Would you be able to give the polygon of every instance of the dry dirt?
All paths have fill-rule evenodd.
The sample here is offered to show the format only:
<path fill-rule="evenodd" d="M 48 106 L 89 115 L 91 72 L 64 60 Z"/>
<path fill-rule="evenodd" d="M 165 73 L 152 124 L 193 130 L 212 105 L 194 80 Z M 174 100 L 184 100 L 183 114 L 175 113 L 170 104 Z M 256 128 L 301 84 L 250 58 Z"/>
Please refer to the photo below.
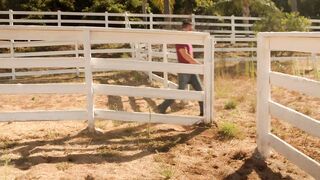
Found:
<path fill-rule="evenodd" d="M 88 134 L 85 129 L 87 125 L 85 121 L 39 122 L 24 122 L 0 123 L 0 179 L 144 179 L 286 179 L 313 179 L 310 176 L 275 152 L 265 162 L 256 151 L 255 104 L 255 80 L 247 78 L 227 78 L 217 78 L 215 92 L 215 120 L 220 127 L 206 127 L 202 126 L 188 127 L 173 125 L 155 124 L 123 123 L 115 121 L 96 121 L 96 126 L 102 133 L 94 136 Z M 0 95 L 0 111 L 10 111 L 40 109 L 80 109 L 85 107 L 85 97 L 81 95 L 30 95 L 26 96 L 16 95 Z M 312 137 L 295 128 L 278 120 L 273 120 L 273 132 L 318 161 L 320 161 L 320 142 L 319 138 Z M 162 99 L 154 99 L 131 97 L 96 96 L 96 107 L 128 111 L 141 111 L 148 112 L 149 108 L 153 111 Z M 320 119 L 320 100 L 280 89 L 274 88 L 272 96 L 276 101 L 308 114 L 316 119 Z M 127 84 L 141 86 L 159 86 L 155 84 L 146 84 L 146 77 L 139 74 L 116 73 L 114 74 L 98 74 L 94 81 L 98 83 Z M 196 102 L 177 102 L 168 113 L 198 115 L 198 106 Z M 71 76 L 52 76 L 45 78 L 37 78 L 36 82 L 82 82 L 83 78 L 70 77 Z M 219 133 L 224 122 L 233 122 L 238 130 L 235 138 L 227 138 Z M 32 78 L 15 81 L 2 80 L 1 83 L 30 83 L 36 81 Z M 236 102 L 236 109 L 224 109 L 225 104 L 231 101 Z"/>

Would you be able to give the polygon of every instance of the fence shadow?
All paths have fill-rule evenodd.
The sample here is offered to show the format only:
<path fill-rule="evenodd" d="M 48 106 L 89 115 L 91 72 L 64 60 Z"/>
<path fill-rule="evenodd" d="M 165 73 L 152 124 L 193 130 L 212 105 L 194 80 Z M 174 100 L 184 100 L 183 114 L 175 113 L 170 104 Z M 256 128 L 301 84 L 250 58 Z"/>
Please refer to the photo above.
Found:
<path fill-rule="evenodd" d="M 13 149 L 12 147 L 11 153 L 21 155 L 18 159 L 12 159 L 9 163 L 22 170 L 27 170 L 33 166 L 46 163 L 58 163 L 67 162 L 75 164 L 96 164 L 108 162 L 109 163 L 117 163 L 134 161 L 148 155 L 160 152 L 166 152 L 179 144 L 182 144 L 205 131 L 208 128 L 202 127 L 197 127 L 191 131 L 177 131 L 170 128 L 164 131 L 160 129 L 152 132 L 153 136 L 148 137 L 145 130 L 147 128 L 151 128 L 146 124 L 133 127 L 128 127 L 107 131 L 99 135 L 92 136 L 87 134 L 86 129 L 74 135 L 51 140 L 39 140 L 17 143 Z M 89 141 L 77 141 L 77 138 L 89 138 Z M 66 145 L 72 146 L 71 150 L 66 150 Z M 55 155 L 50 155 L 53 151 Z"/>
<path fill-rule="evenodd" d="M 233 173 L 224 178 L 224 180 L 229 180 L 244 179 L 248 179 L 248 176 L 254 171 L 257 173 L 260 179 L 270 179 L 275 180 L 290 179 L 294 179 L 289 176 L 284 177 L 281 173 L 277 172 L 275 172 L 271 169 L 270 169 L 265 161 L 261 156 L 257 149 L 255 149 L 254 153 L 249 158 L 245 160 L 243 165 Z"/>

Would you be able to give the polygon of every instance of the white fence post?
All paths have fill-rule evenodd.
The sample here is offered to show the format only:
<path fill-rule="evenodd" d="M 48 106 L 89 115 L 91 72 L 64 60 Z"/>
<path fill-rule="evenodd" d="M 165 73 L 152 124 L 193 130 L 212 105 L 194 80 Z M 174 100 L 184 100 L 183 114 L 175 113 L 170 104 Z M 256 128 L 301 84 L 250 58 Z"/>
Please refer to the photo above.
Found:
<path fill-rule="evenodd" d="M 127 11 L 126 13 L 125 11 L 125 28 L 130 28 L 130 21 L 128 15 Z"/>
<path fill-rule="evenodd" d="M 150 13 L 149 15 L 150 29 L 153 29 L 153 13 Z"/>
<path fill-rule="evenodd" d="M 75 43 L 75 47 L 76 55 L 75 53 L 77 59 L 78 57 L 79 59 L 79 51 L 78 42 Z M 80 74 L 79 67 L 77 67 L 76 70 L 77 77 L 79 77 Z"/>
<path fill-rule="evenodd" d="M 214 91 L 213 87 L 214 81 L 213 77 L 214 69 L 213 71 L 214 61 L 214 56 L 213 51 L 214 43 L 211 37 L 209 36 L 208 36 L 205 41 L 204 46 L 204 85 L 205 99 L 203 105 L 204 103 L 204 122 L 207 124 L 212 123 L 214 113 L 213 108 L 213 91 Z"/>
<path fill-rule="evenodd" d="M 235 44 L 236 40 L 235 25 L 235 18 L 233 14 L 231 17 L 231 41 L 229 41 L 233 44 Z"/>
<path fill-rule="evenodd" d="M 194 31 L 195 30 L 196 24 L 195 18 L 195 14 L 191 14 L 191 20 Z"/>
<path fill-rule="evenodd" d="M 257 68 L 257 118 L 257 143 L 259 152 L 266 158 L 269 154 L 270 150 L 268 143 L 268 135 L 270 131 L 271 125 L 271 118 L 269 112 L 269 102 L 271 97 L 270 92 L 270 87 L 269 78 L 271 62 L 270 57 L 269 39 L 264 38 L 259 32 L 258 37 L 258 45 L 257 43 L 258 51 L 257 58 L 258 63 Z"/>
<path fill-rule="evenodd" d="M 148 61 L 151 62 L 152 62 L 152 44 L 150 43 L 148 43 Z M 149 81 L 152 82 L 152 71 L 149 71 L 148 75 L 149 73 Z"/>
<path fill-rule="evenodd" d="M 164 63 L 168 63 L 168 53 L 167 44 L 163 44 L 163 61 Z M 164 79 L 163 83 L 165 88 L 168 88 L 168 72 L 163 72 L 164 74 Z"/>
<path fill-rule="evenodd" d="M 14 40 L 10 40 L 10 56 L 13 60 L 14 56 Z M 13 68 L 11 69 L 12 75 L 12 79 L 15 80 L 16 79 L 15 68 Z"/>
<path fill-rule="evenodd" d="M 316 79 L 319 80 L 320 78 L 320 76 L 318 72 L 318 64 L 317 60 L 318 62 L 317 54 L 316 53 L 312 53 L 311 55 L 313 67 L 314 74 Z"/>
<path fill-rule="evenodd" d="M 10 57 L 13 58 L 14 58 L 14 41 L 12 38 L 10 41 Z M 13 10 L 10 9 L 9 12 L 9 17 L 10 23 L 9 21 L 11 27 L 12 26 L 14 25 L 14 21 Z M 11 71 L 12 75 L 12 79 L 14 80 L 16 79 L 15 72 L 15 68 L 12 68 Z"/>
<path fill-rule="evenodd" d="M 89 132 L 93 132 L 95 131 L 94 122 L 94 105 L 93 86 L 93 80 L 91 64 L 91 35 L 90 30 L 85 30 L 83 31 L 84 37 L 83 45 L 84 47 L 85 68 L 85 79 L 87 94 L 87 108 L 88 128 Z"/>
<path fill-rule="evenodd" d="M 61 26 L 61 11 L 59 10 L 58 9 L 57 14 L 58 26 Z"/>
<path fill-rule="evenodd" d="M 10 9 L 9 12 L 9 25 L 12 26 L 14 25 L 14 21 L 13 10 Z"/>
<path fill-rule="evenodd" d="M 109 26 L 108 22 L 109 20 L 109 16 L 107 10 L 105 13 L 105 27 L 108 28 Z"/>

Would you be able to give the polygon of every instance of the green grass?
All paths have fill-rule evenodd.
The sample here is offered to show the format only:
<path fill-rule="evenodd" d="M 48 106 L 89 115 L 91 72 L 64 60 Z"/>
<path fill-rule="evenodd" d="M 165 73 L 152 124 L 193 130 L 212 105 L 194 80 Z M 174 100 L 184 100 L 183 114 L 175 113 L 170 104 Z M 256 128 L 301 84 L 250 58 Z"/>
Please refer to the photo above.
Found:
<path fill-rule="evenodd" d="M 235 109 L 236 109 L 237 105 L 237 104 L 236 100 L 232 99 L 230 100 L 228 100 L 224 105 L 224 109 L 228 110 Z"/>
<path fill-rule="evenodd" d="M 220 123 L 218 132 L 221 138 L 225 139 L 229 139 L 236 138 L 240 136 L 240 131 L 236 125 L 237 124 L 235 124 L 231 122 L 223 122 L 221 123 Z"/>
<path fill-rule="evenodd" d="M 117 151 L 107 147 L 100 147 L 102 148 L 98 148 L 98 150 L 97 150 L 99 154 L 100 154 L 104 157 L 106 158 L 117 157 L 121 156 L 121 153 Z"/>
<path fill-rule="evenodd" d="M 0 173 L 2 176 L 4 180 L 7 180 L 8 179 L 9 171 L 8 173 L 8 168 L 10 164 L 11 160 L 10 156 L 6 153 L 8 152 L 5 152 L 4 155 L 1 156 L 0 161 L 0 166 L 3 166 L 4 167 L 4 171 L 2 172 L 0 172 Z"/>
<path fill-rule="evenodd" d="M 175 172 L 173 167 L 167 165 L 163 165 L 160 170 L 160 174 L 163 178 L 167 180 L 172 178 L 174 176 Z"/>
<path fill-rule="evenodd" d="M 70 163 L 66 162 L 62 162 L 57 164 L 56 163 L 56 168 L 60 171 L 64 171 L 68 170 L 71 166 Z"/>
<path fill-rule="evenodd" d="M 0 149 L 6 149 L 15 147 L 17 144 L 16 142 L 9 140 L 2 140 L 0 143 Z"/>

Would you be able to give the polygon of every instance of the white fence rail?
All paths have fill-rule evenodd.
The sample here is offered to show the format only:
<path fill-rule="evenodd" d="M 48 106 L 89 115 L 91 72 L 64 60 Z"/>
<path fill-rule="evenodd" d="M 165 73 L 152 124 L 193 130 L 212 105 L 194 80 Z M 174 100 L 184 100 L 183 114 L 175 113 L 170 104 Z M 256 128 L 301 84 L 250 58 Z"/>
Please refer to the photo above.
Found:
<path fill-rule="evenodd" d="M 0 94 L 24 94 L 71 93 L 85 94 L 87 98 L 87 109 L 64 111 L 38 111 L 16 112 L 0 112 L 0 121 L 18 121 L 41 120 L 69 120 L 87 119 L 89 124 L 89 129 L 93 131 L 95 118 L 138 121 L 145 122 L 183 124 L 188 125 L 203 121 L 207 123 L 211 123 L 213 116 L 213 41 L 208 33 L 166 31 L 132 30 L 128 29 L 69 27 L 27 27 L 3 26 L 0 30 L 0 39 L 6 41 L 13 39 L 19 41 L 31 40 L 37 43 L 45 42 L 46 45 L 51 45 L 50 42 L 69 42 L 76 43 L 82 47 L 81 53 L 84 56 L 66 57 L 48 57 L 44 54 L 39 57 L 4 57 L 0 58 L 0 69 L 17 68 L 58 67 L 82 68 L 85 75 L 85 83 L 55 84 L 0 84 Z M 200 45 L 204 47 L 204 64 L 198 65 L 185 64 L 162 62 L 144 61 L 135 57 L 131 58 L 92 58 L 93 53 L 92 48 L 92 44 L 112 44 L 114 43 L 143 43 L 151 45 L 163 44 L 188 43 L 196 45 Z M 133 87 L 93 83 L 93 71 L 96 69 L 108 71 L 113 70 L 154 71 L 176 73 L 195 73 L 204 75 L 204 91 L 199 92 L 183 90 L 178 90 L 162 88 L 155 88 Z M 94 94 L 132 96 L 138 96 L 155 98 L 196 100 L 204 102 L 204 117 L 192 116 L 180 116 L 144 113 L 133 113 L 107 110 L 94 108 Z"/>
<path fill-rule="evenodd" d="M 181 15 L 149 14 L 116 13 L 100 12 L 102 13 L 84 12 L 63 12 L 61 11 L 51 12 L 19 11 L 8 10 L 10 11 L 0 11 L 0 24 L 5 25 L 39 25 L 62 26 L 92 26 L 130 28 L 149 29 L 175 29 L 180 28 L 181 20 L 188 19 L 192 22 L 196 30 L 210 33 L 215 36 L 217 42 L 245 42 L 256 41 L 253 29 L 253 23 L 262 19 L 258 17 L 247 17 L 225 16 L 220 16 L 198 15 L 193 14 L 187 15 Z M 309 29 L 312 31 L 320 31 L 320 20 L 312 20 L 312 24 Z"/>
<path fill-rule="evenodd" d="M 125 28 L 142 29 L 175 29 L 180 28 L 181 20 L 186 19 L 190 19 L 197 31 L 210 32 L 217 42 L 226 43 L 239 43 L 245 47 L 233 47 L 228 46 L 215 48 L 215 52 L 221 54 L 215 58 L 227 61 L 256 61 L 256 53 L 257 49 L 255 44 L 256 40 L 256 36 L 252 29 L 253 23 L 261 19 L 257 17 L 216 16 L 193 15 L 174 15 L 152 14 L 109 13 L 107 12 L 98 13 L 84 12 L 60 12 L 62 11 L 50 12 L 18 11 L 0 11 L 0 25 L 9 25 L 13 26 L 18 25 L 77 26 L 95 26 Z M 51 56 L 55 57 L 60 56 L 71 56 L 76 57 L 83 56 L 83 51 L 76 42 L 41 42 L 37 41 L 21 42 L 17 42 L 13 39 L 6 41 L 0 40 L 0 49 L 8 49 L 7 53 L 0 54 L 0 57 L 8 57 L 17 58 L 24 57 Z M 92 49 L 92 54 L 95 55 L 105 53 L 129 53 L 133 56 L 139 54 L 144 57 L 150 57 L 150 54 L 155 57 L 166 57 L 169 59 L 176 59 L 175 50 L 167 48 L 163 51 L 145 52 L 136 52 L 141 49 L 137 46 L 132 46 L 125 49 Z M 82 68 L 78 68 L 60 69 L 47 71 L 25 72 L 20 72 L 13 68 L 10 72 L 0 73 L 0 77 L 6 77 L 11 76 L 14 80 L 17 76 L 74 73 L 84 72 Z M 30 52 L 16 51 L 17 48 L 26 48 L 43 47 L 45 46 L 71 46 L 71 50 L 48 51 L 38 52 Z M 280 61 L 301 60 L 308 60 L 312 58 L 304 54 L 300 57 L 272 57 L 272 60 Z M 313 31 L 319 31 L 320 20 L 312 20 L 313 24 L 310 28 Z M 194 51 L 202 53 L 204 48 L 195 48 Z"/>
<path fill-rule="evenodd" d="M 271 116 L 285 121 L 313 136 L 320 137 L 320 121 L 277 103 L 271 100 L 271 90 L 270 86 L 273 85 L 299 92 L 316 97 L 320 97 L 320 82 L 308 79 L 271 71 L 271 56 L 270 58 L 271 51 L 299 51 L 303 52 L 316 53 L 320 52 L 320 47 L 314 44 L 320 44 L 320 33 L 259 33 L 258 38 L 258 78 L 257 111 L 257 121 L 258 147 L 259 151 L 266 157 L 267 157 L 271 148 L 273 148 L 291 161 L 296 164 L 311 175 L 316 179 L 320 179 L 320 163 L 309 157 L 276 136 L 270 131 L 271 127 Z"/>

